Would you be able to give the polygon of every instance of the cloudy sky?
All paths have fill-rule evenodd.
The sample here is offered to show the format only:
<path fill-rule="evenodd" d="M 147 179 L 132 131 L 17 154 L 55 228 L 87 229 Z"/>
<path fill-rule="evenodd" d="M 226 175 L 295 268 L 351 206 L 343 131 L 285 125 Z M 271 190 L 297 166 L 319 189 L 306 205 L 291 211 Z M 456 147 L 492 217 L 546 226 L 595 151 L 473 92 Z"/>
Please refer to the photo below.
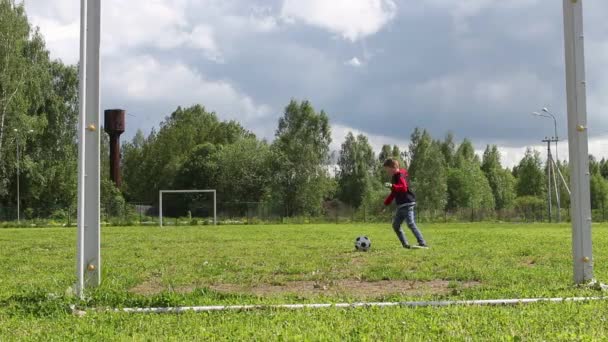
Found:
<path fill-rule="evenodd" d="M 309 99 L 317 109 L 323 109 L 330 115 L 336 150 L 349 130 L 366 133 L 376 148 L 385 143 L 407 144 L 409 135 L 416 126 L 429 129 L 437 138 L 452 130 L 459 140 L 469 136 L 480 150 L 488 143 L 500 144 L 506 165 L 511 165 L 522 156 L 526 146 L 537 146 L 540 139 L 553 133 L 552 121 L 529 115 L 546 106 L 560 118 L 559 135 L 566 138 L 562 1 L 532 0 L 144 0 L 102 0 L 102 108 L 125 108 L 129 111 L 127 139 L 139 128 L 148 132 L 176 107 L 200 103 L 223 119 L 236 119 L 260 136 L 272 138 L 277 119 L 290 98 Z M 595 155 L 608 156 L 608 42 L 608 1 L 585 1 L 585 18 L 590 149 Z M 77 63 L 79 47 L 79 0 L 24 0 L 31 21 L 41 29 L 52 55 L 68 63 Z M 566 144 L 561 145 L 560 156 L 567 156 Z"/>

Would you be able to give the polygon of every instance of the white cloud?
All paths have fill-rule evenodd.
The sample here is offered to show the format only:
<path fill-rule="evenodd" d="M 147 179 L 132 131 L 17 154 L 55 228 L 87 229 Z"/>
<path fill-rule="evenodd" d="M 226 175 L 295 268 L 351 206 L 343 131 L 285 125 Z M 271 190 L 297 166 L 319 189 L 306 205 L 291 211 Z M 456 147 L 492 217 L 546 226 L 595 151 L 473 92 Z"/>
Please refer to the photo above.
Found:
<path fill-rule="evenodd" d="M 68 21 L 64 22 L 40 16 L 33 15 L 29 18 L 35 25 L 39 27 L 45 38 L 47 48 L 51 53 L 52 58 L 59 59 L 68 64 L 77 64 L 79 57 L 79 36 L 80 24 L 78 20 Z"/>
<path fill-rule="evenodd" d="M 375 34 L 391 21 L 396 16 L 397 6 L 393 0 L 309 0 L 305 1 L 293 0 L 285 0 L 281 12 L 282 17 L 289 22 L 298 21 L 302 21 L 310 25 L 319 27 L 340 35 L 344 38 L 354 42 L 367 36 Z"/>
<path fill-rule="evenodd" d="M 266 7 L 253 7 L 250 14 L 247 16 L 228 14 L 222 19 L 231 29 L 249 33 L 253 32 L 256 33 L 268 33 L 276 30 L 280 27 L 277 18 L 270 8 Z"/>
<path fill-rule="evenodd" d="M 356 57 L 353 57 L 353 58 L 345 62 L 346 65 L 349 65 L 353 67 L 358 67 L 362 66 L 362 62 Z"/>
<path fill-rule="evenodd" d="M 106 0 L 102 7 L 102 102 L 112 106 L 126 106 L 129 111 L 137 114 L 137 122 L 133 122 L 130 130 L 141 128 L 148 129 L 158 124 L 167 113 L 179 106 L 186 106 L 198 103 L 203 104 L 208 110 L 216 112 L 221 119 L 234 119 L 263 136 L 271 137 L 273 132 L 265 127 L 264 120 L 271 112 L 270 106 L 258 103 L 250 96 L 242 92 L 230 81 L 219 79 L 210 79 L 185 62 L 177 60 L 163 62 L 158 50 L 179 52 L 188 49 L 199 50 L 206 59 L 218 62 L 223 62 L 218 30 L 224 30 L 224 34 L 232 35 L 253 32 L 269 32 L 277 28 L 276 20 L 268 13 L 258 8 L 245 15 L 227 13 L 226 2 L 205 1 L 205 16 L 189 16 L 189 10 L 203 5 L 200 1 L 188 0 L 123 1 L 117 0 Z M 26 6 L 31 22 L 40 27 L 53 58 L 61 58 L 65 63 L 76 64 L 79 58 L 80 6 L 71 0 L 28 0 Z M 152 107 L 153 111 L 146 112 L 142 109 Z"/>
<path fill-rule="evenodd" d="M 125 48 L 148 46 L 163 49 L 170 49 L 180 46 L 189 41 L 189 35 L 184 1 L 176 1 L 172 3 L 165 1 L 150 1 L 138 0 L 130 1 L 111 0 L 103 2 L 102 11 L 103 40 L 106 50 L 119 51 Z"/>
<path fill-rule="evenodd" d="M 270 107 L 263 105 L 257 105 L 251 97 L 241 93 L 228 82 L 221 80 L 210 80 L 187 66 L 178 62 L 170 64 L 162 64 L 151 56 L 137 56 L 113 61 L 112 72 L 105 75 L 103 86 L 107 89 L 120 89 L 121 93 L 132 101 L 140 102 L 169 104 L 175 108 L 179 105 L 186 106 L 201 103 L 209 110 L 217 112 L 221 119 L 237 119 L 245 124 L 260 119 L 270 113 Z"/>
<path fill-rule="evenodd" d="M 455 127 L 456 135 L 480 141 L 479 131 L 487 129 L 484 139 L 493 144 L 492 134 L 503 131 L 502 124 L 510 125 L 511 138 L 499 137 L 511 146 L 523 145 L 535 131 L 531 128 L 521 134 L 512 126 L 517 119 L 503 113 L 526 115 L 539 107 L 549 104 L 561 118 L 560 129 L 565 132 L 565 117 L 562 68 L 563 64 L 561 17 L 561 4 L 547 4 L 539 0 L 422 0 L 414 5 L 405 0 L 277 0 L 272 2 L 236 0 L 103 0 L 103 98 L 112 107 L 128 100 L 130 112 L 153 108 L 154 124 L 177 105 L 200 103 L 228 118 L 238 117 L 246 126 L 271 138 L 276 121 L 263 113 L 270 113 L 268 102 L 278 109 L 291 97 L 307 99 L 330 113 L 349 112 L 348 125 L 378 131 L 378 120 L 369 120 L 369 112 L 389 123 L 396 115 L 409 117 L 416 124 L 440 134 Z M 608 126 L 608 51 L 604 16 L 606 4 L 600 1 L 587 3 L 585 15 L 589 126 L 595 136 Z M 26 0 L 26 8 L 32 22 L 40 26 L 52 56 L 72 64 L 78 62 L 79 0 Z M 352 42 L 359 41 L 396 23 L 383 39 L 369 43 L 373 52 L 383 51 L 376 57 L 383 62 L 371 66 L 365 44 L 334 44 L 328 49 L 324 40 L 297 27 L 292 30 L 281 30 L 290 21 L 310 25 Z M 465 36 L 443 31 L 434 39 L 412 39 L 406 51 L 399 45 L 387 45 L 402 38 L 410 29 L 423 30 L 429 37 L 446 27 L 447 22 L 474 28 Z M 406 140 L 371 135 L 375 149 L 388 142 L 405 146 Z M 515 162 L 524 155 L 525 147 L 505 147 L 505 158 Z M 593 138 L 589 150 L 601 156 L 601 145 Z M 412 113 L 404 113 L 400 99 L 406 97 Z M 490 32 L 507 37 L 504 42 L 488 38 Z M 529 7 L 534 7 L 545 18 L 539 21 Z M 495 46 L 505 52 L 505 57 L 492 54 Z M 349 130 L 346 126 L 333 126 L 335 132 Z M 555 44 L 545 47 L 549 34 Z M 398 3 L 399 15 L 408 17 L 396 22 Z M 395 93 L 395 101 L 387 101 L 387 96 Z M 387 56 L 405 56 L 396 61 Z M 206 60 L 225 63 L 216 66 Z M 344 65 L 359 69 L 355 73 Z M 540 45 L 544 51 L 533 48 Z"/>
<path fill-rule="evenodd" d="M 45 0 L 22 0 L 21 2 L 25 3 L 28 14 L 33 14 L 38 16 L 42 16 L 50 18 L 64 24 L 72 22 L 79 13 L 80 9 L 80 1 L 62 0 L 47 1 Z"/>
<path fill-rule="evenodd" d="M 212 28 L 206 25 L 197 25 L 194 29 L 190 35 L 189 44 L 191 47 L 205 51 L 207 57 L 210 59 L 218 62 L 222 61 L 221 54 L 217 45 L 214 38 L 214 33 Z"/>
<path fill-rule="evenodd" d="M 402 150 L 408 147 L 409 141 L 381 135 L 370 134 L 366 132 L 350 127 L 340 124 L 332 124 L 331 128 L 332 130 L 332 143 L 330 147 L 332 151 L 338 151 L 341 149 L 341 145 L 344 141 L 348 133 L 352 132 L 355 136 L 359 134 L 363 134 L 367 137 L 370 144 L 376 154 L 380 151 L 383 145 L 398 145 Z"/>
<path fill-rule="evenodd" d="M 188 0 L 164 1 L 158 0 L 154 1 L 136 0 L 128 1 L 108 0 L 103 2 L 102 11 L 102 47 L 101 51 L 103 56 L 124 55 L 126 50 L 135 50 L 145 48 L 154 48 L 164 50 L 175 49 L 181 47 L 188 47 L 201 50 L 208 59 L 219 61 L 221 55 L 219 47 L 215 39 L 213 29 L 209 26 L 189 22 L 187 16 Z M 78 62 L 80 17 L 79 6 L 73 6 L 74 1 L 60 0 L 51 2 L 45 0 L 27 1 L 27 9 L 33 24 L 40 27 L 45 36 L 48 47 L 53 57 L 60 58 L 68 63 Z"/>

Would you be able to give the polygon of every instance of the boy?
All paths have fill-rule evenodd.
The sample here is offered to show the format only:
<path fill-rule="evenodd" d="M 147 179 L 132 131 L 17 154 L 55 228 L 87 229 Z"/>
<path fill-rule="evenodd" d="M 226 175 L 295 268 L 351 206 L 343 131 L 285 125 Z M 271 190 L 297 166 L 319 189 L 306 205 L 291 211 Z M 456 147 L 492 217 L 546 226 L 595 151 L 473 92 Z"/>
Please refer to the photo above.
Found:
<path fill-rule="evenodd" d="M 415 222 L 414 205 L 415 207 L 415 195 L 410 191 L 407 180 L 408 174 L 405 169 L 400 169 L 398 160 L 388 159 L 383 164 L 386 174 L 393 178 L 391 183 L 385 183 L 385 187 L 390 188 L 391 192 L 384 202 L 387 207 L 395 200 L 397 207 L 392 226 L 403 247 L 409 249 L 411 248 L 403 231 L 401 225 L 405 219 L 408 226 L 416 238 L 418 243 L 417 248 L 428 248 L 424 239 Z"/>

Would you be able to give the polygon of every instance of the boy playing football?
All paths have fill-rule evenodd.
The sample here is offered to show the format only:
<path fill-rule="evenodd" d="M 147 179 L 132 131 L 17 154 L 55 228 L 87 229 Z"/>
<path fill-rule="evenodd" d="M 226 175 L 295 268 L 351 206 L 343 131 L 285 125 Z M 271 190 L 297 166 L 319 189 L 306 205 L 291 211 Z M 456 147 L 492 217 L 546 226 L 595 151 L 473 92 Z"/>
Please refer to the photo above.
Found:
<path fill-rule="evenodd" d="M 415 200 L 415 196 L 409 188 L 407 170 L 399 168 L 399 161 L 388 158 L 383 165 L 388 176 L 392 177 L 390 183 L 385 183 L 385 187 L 390 188 L 391 192 L 384 202 L 386 206 L 390 205 L 395 200 L 397 207 L 392 226 L 399 240 L 404 248 L 410 249 L 411 247 L 401 227 L 404 220 L 416 238 L 418 243 L 417 248 L 429 248 L 415 222 L 415 217 L 414 208 L 416 204 Z"/>

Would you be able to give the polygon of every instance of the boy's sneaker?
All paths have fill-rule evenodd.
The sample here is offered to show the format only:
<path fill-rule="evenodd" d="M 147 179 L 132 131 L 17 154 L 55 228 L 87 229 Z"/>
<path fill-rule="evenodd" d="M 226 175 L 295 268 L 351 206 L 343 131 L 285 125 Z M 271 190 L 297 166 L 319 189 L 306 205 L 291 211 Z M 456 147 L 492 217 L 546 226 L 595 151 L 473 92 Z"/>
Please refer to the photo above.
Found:
<path fill-rule="evenodd" d="M 414 248 L 419 249 L 429 249 L 429 246 L 426 244 L 420 244 L 416 246 L 414 246 Z"/>
<path fill-rule="evenodd" d="M 412 248 L 409 244 L 405 244 L 404 243 L 403 248 L 407 249 L 411 249 Z"/>

